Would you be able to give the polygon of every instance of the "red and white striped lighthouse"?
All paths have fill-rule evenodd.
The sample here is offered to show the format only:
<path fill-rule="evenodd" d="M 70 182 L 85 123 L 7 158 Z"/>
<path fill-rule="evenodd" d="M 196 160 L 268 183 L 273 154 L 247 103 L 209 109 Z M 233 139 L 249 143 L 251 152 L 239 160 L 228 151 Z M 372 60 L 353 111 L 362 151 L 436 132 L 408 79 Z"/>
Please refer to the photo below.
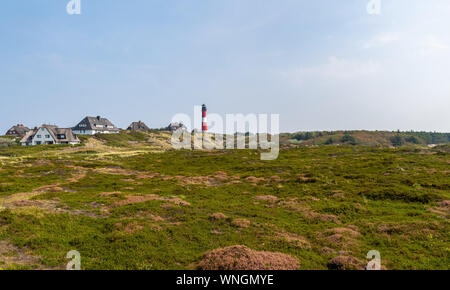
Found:
<path fill-rule="evenodd" d="M 207 132 L 208 128 L 207 130 L 207 119 L 206 117 L 207 109 L 205 104 L 203 104 L 202 107 L 202 132 Z"/>

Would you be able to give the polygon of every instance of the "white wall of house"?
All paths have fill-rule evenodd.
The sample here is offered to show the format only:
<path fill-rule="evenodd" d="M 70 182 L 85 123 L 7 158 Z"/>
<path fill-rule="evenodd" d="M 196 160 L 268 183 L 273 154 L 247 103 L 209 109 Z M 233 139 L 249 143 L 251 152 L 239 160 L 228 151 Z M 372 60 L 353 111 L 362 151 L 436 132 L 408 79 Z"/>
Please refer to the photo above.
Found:
<path fill-rule="evenodd" d="M 77 135 L 93 135 L 97 133 L 93 130 L 74 130 L 73 133 Z"/>
<path fill-rule="evenodd" d="M 47 129 L 43 127 L 41 127 L 34 136 L 32 140 L 32 145 L 49 144 L 56 144 L 56 140 L 53 139 L 53 138 Z"/>
<path fill-rule="evenodd" d="M 74 134 L 79 135 L 95 135 L 96 133 L 109 134 L 116 134 L 120 132 L 118 131 L 112 131 L 94 130 L 73 130 Z"/>

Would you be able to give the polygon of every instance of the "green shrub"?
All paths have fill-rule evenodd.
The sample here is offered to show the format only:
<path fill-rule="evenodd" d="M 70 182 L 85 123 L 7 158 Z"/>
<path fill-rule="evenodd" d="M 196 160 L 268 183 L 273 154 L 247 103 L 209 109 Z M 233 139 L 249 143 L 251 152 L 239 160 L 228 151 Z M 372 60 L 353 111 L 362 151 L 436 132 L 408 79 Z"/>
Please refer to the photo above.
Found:
<path fill-rule="evenodd" d="M 395 135 L 397 136 L 392 136 L 390 139 L 392 145 L 398 147 L 403 145 L 404 143 L 404 139 L 399 135 Z"/>
<path fill-rule="evenodd" d="M 415 144 L 419 144 L 420 143 L 418 139 L 414 136 L 409 136 L 405 138 L 405 141 L 411 143 Z"/>
<path fill-rule="evenodd" d="M 304 133 L 299 133 L 294 136 L 294 139 L 298 140 L 299 141 L 305 140 L 303 141 L 309 140 L 314 138 L 314 134 L 310 132 L 306 132 Z"/>
<path fill-rule="evenodd" d="M 357 144 L 356 139 L 352 136 L 348 134 L 346 134 L 342 137 L 341 142 L 343 143 L 347 143 L 352 145 L 356 145 Z"/>
<path fill-rule="evenodd" d="M 1 139 L 0 137 L 0 148 L 3 148 L 11 146 L 16 145 L 16 142 L 14 140 L 10 138 L 6 138 L 2 137 Z"/>
<path fill-rule="evenodd" d="M 326 145 L 330 145 L 334 143 L 334 139 L 331 137 L 327 139 L 324 144 Z"/>

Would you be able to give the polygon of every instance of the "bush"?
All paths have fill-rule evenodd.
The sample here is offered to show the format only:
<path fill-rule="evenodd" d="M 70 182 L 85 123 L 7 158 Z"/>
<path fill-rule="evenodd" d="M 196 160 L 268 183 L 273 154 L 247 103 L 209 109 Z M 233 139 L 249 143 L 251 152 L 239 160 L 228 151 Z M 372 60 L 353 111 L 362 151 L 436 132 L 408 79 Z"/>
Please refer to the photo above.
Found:
<path fill-rule="evenodd" d="M 348 134 L 346 134 L 342 137 L 341 142 L 344 143 L 348 143 L 352 145 L 356 145 L 357 143 L 354 137 Z"/>
<path fill-rule="evenodd" d="M 411 143 L 415 144 L 419 144 L 420 143 L 418 139 L 414 136 L 407 136 L 409 137 L 405 138 L 405 141 Z"/>
<path fill-rule="evenodd" d="M 14 140 L 13 139 L 5 138 L 0 138 L 0 148 L 3 148 L 11 146 L 16 144 Z"/>
<path fill-rule="evenodd" d="M 330 137 L 330 138 L 326 140 L 324 144 L 326 145 L 330 145 L 334 143 L 334 141 L 332 137 Z"/>
<path fill-rule="evenodd" d="M 397 136 L 392 136 L 390 139 L 391 142 L 393 146 L 394 146 L 398 147 L 403 145 L 404 143 L 404 139 L 399 135 L 395 135 Z"/>
<path fill-rule="evenodd" d="M 299 133 L 294 136 L 294 139 L 298 140 L 299 141 L 305 140 L 303 141 L 309 140 L 314 138 L 314 134 L 310 132 L 306 132 L 304 133 Z"/>

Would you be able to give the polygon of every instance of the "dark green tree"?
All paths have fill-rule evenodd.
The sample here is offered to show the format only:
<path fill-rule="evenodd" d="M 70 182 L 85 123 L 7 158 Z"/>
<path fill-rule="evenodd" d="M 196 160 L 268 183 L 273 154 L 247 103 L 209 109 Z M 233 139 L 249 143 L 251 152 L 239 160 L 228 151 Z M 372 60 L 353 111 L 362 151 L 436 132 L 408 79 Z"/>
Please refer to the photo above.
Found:
<path fill-rule="evenodd" d="M 390 140 L 393 146 L 394 146 L 398 147 L 403 145 L 404 143 L 404 139 L 399 135 L 395 135 L 390 138 Z"/>
<path fill-rule="evenodd" d="M 356 145 L 357 144 L 356 139 L 352 136 L 348 134 L 346 134 L 342 137 L 341 142 L 343 143 L 347 143 L 352 145 Z"/>
<path fill-rule="evenodd" d="M 405 141 L 411 143 L 415 144 L 419 144 L 420 143 L 418 139 L 414 136 L 409 136 L 405 138 Z"/>

